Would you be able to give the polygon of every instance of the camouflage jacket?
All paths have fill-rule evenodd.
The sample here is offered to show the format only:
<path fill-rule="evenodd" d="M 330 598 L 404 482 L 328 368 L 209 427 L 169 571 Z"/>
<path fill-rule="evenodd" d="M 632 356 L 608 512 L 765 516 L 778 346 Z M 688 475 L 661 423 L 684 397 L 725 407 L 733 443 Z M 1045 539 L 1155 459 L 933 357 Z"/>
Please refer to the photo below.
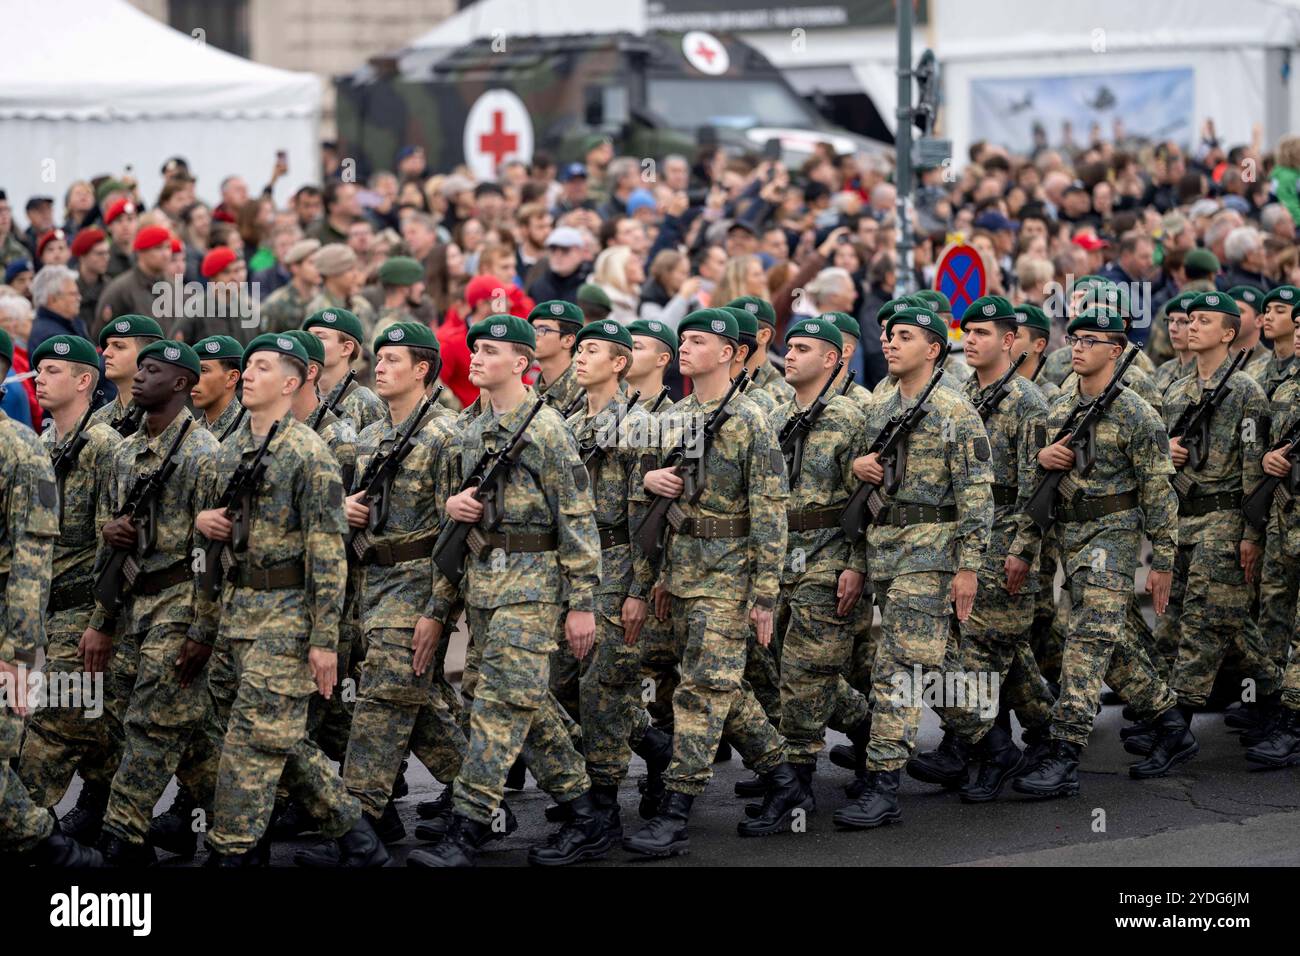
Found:
<path fill-rule="evenodd" d="M 583 390 L 577 381 L 575 368 L 572 361 L 564 372 L 559 375 L 554 382 L 548 383 L 543 381 L 540 372 L 534 387 L 538 394 L 543 395 L 551 407 L 562 413 L 567 408 L 582 394 Z"/>
<path fill-rule="evenodd" d="M 852 398 L 837 395 L 832 398 L 805 439 L 800 472 L 789 489 L 787 515 L 828 509 L 841 512 L 858 483 L 852 472 L 853 459 L 865 453 L 865 414 Z M 846 568 L 867 573 L 865 542 L 850 547 L 837 522 L 832 527 L 788 532 L 786 558 L 782 570 L 782 587 L 787 590 L 802 586 L 836 587 L 839 575 Z M 772 433 L 778 436 L 789 420 L 804 409 L 796 399 L 782 404 L 771 413 L 768 420 Z"/>
<path fill-rule="evenodd" d="M 983 567 L 993 520 L 991 448 L 984 426 L 974 408 L 958 393 L 937 387 L 931 394 L 930 409 L 907 441 L 906 467 L 897 491 L 885 499 L 891 503 L 956 507 L 956 522 L 919 523 L 904 527 L 873 525 L 868 528 L 868 540 L 872 548 L 872 578 L 886 580 L 902 573 L 978 571 Z M 892 417 L 911 407 L 916 399 L 904 399 L 896 387 L 886 399 L 877 403 L 867 415 L 866 436 L 869 445 Z"/>
<path fill-rule="evenodd" d="M 438 535 L 445 500 L 459 489 L 454 486 L 453 439 L 453 416 L 436 404 L 414 437 L 412 449 L 401 464 L 392 485 L 387 523 L 379 534 L 373 535 L 366 529 L 357 532 L 354 544 L 373 541 L 380 549 Z M 429 610 L 435 569 L 429 556 L 385 566 L 373 563 L 361 565 L 361 624 L 366 631 L 382 628 L 414 629 L 417 619 Z M 388 416 L 368 426 L 356 437 L 356 467 L 362 472 L 378 452 L 390 450 L 415 413 L 396 424 Z"/>
<path fill-rule="evenodd" d="M 237 397 L 232 399 L 215 421 L 209 423 L 205 415 L 199 418 L 199 423 L 205 427 L 217 437 L 219 441 L 232 436 L 234 432 L 233 428 L 237 421 L 242 423 L 243 413 L 243 408 Z"/>
<path fill-rule="evenodd" d="M 1183 378 L 1195 370 L 1195 364 L 1194 360 L 1183 362 L 1177 356 L 1159 365 L 1153 380 L 1156 388 L 1161 394 L 1163 403 L 1165 394 L 1173 383 Z"/>
<path fill-rule="evenodd" d="M 1268 450 L 1282 440 L 1286 433 L 1300 417 L 1300 375 L 1293 374 L 1284 381 L 1273 395 L 1271 403 L 1270 432 Z M 1283 553 L 1289 556 L 1300 556 L 1300 509 L 1293 504 L 1286 508 L 1274 501 L 1267 531 L 1269 535 L 1280 534 Z M 1283 479 L 1283 487 L 1288 487 L 1288 479 Z M 1297 369 L 1299 363 L 1292 368 Z"/>
<path fill-rule="evenodd" d="M 330 412 L 324 415 L 315 431 L 325 441 L 337 464 L 345 496 L 355 481 L 357 433 L 349 422 Z M 358 599 L 361 587 L 362 573 L 359 567 L 349 564 L 347 571 L 347 580 L 340 632 L 340 648 L 345 640 L 353 641 L 359 633 L 361 625 Z M 312 410 L 307 420 L 308 427 L 320 408 L 319 403 L 317 408 Z"/>
<path fill-rule="evenodd" d="M 1172 482 L 1176 490 L 1184 479 L 1194 482 L 1188 495 L 1192 499 L 1225 492 L 1238 495 L 1250 490 L 1263 476 L 1261 458 L 1267 448 L 1269 405 L 1262 389 L 1251 376 L 1240 370 L 1230 379 L 1230 389 L 1213 415 L 1209 427 L 1209 438 L 1205 462 L 1198 471 L 1184 465 Z M 1179 516 L 1178 539 L 1181 546 L 1210 541 L 1235 543 L 1243 539 L 1262 542 L 1262 535 L 1245 522 L 1239 507 L 1232 507 L 1200 516 Z M 1208 381 L 1202 381 L 1196 371 L 1175 382 L 1166 394 L 1165 423 L 1171 428 L 1185 409 L 1200 398 L 1204 389 L 1212 389 L 1222 381 L 1230 364 L 1230 358 L 1225 358 Z"/>
<path fill-rule="evenodd" d="M 309 300 L 301 295 L 293 283 L 289 282 L 271 294 L 262 305 L 261 312 L 263 331 L 280 333 L 301 328 L 302 324 L 310 313 L 308 309 L 309 301 L 314 301 L 315 297 Z"/>
<path fill-rule="evenodd" d="M 216 437 L 196 423 L 190 428 L 174 459 L 178 466 L 164 486 L 157 503 L 153 550 L 143 558 L 136 552 L 142 575 L 168 570 L 181 563 L 195 569 L 194 575 L 153 595 L 127 595 L 116 623 L 124 627 L 124 633 L 143 633 L 160 624 L 189 624 L 189 637 L 198 643 L 213 644 L 220 612 L 216 603 L 202 594 L 193 557 L 195 550 L 207 543 L 194 529 L 195 515 L 208 506 L 206 497 L 213 481 L 220 444 Z M 119 444 L 114 458 L 109 500 L 109 511 L 115 515 L 121 510 L 138 477 L 159 467 L 183 423 L 194 417 L 184 408 L 159 436 L 151 438 L 145 425 Z M 105 608 L 97 600 L 90 626 L 98 630 L 110 630 L 111 621 Z M 112 551 L 100 538 L 96 560 L 96 573 L 104 567 Z M 148 518 L 141 516 L 135 522 L 137 528 L 145 529 Z"/>
<path fill-rule="evenodd" d="M 874 402 L 878 402 L 892 396 L 897 390 L 897 379 L 891 375 L 881 379 L 870 393 Z M 945 367 L 940 380 L 939 389 L 947 390 L 959 396 L 964 396 L 963 381 Z"/>
<path fill-rule="evenodd" d="M 855 402 L 861 412 L 865 415 L 869 409 L 874 400 L 873 393 L 857 382 L 853 382 L 843 394 Z"/>
<path fill-rule="evenodd" d="M 52 556 L 59 533 L 57 484 L 47 451 L 34 432 L 0 413 L 0 626 L 0 661 L 35 665 L 37 651 L 45 646 L 44 612 L 50 591 Z"/>
<path fill-rule="evenodd" d="M 134 402 L 130 400 L 126 406 L 120 404 L 120 400 L 123 396 L 120 391 L 118 399 L 104 404 L 93 412 L 87 424 L 88 428 L 97 424 L 104 424 L 112 427 L 114 423 L 124 418 L 134 411 L 135 407 Z"/>
<path fill-rule="evenodd" d="M 678 503 L 688 517 L 750 518 L 749 534 L 743 537 L 703 538 L 671 532 L 663 555 L 662 582 L 670 594 L 681 598 L 702 597 L 758 602 L 772 608 L 778 596 L 782 569 L 787 551 L 786 486 L 784 462 L 777 439 L 757 405 L 747 395 L 733 399 L 733 413 L 712 442 L 705 459 L 705 482 L 697 504 Z M 686 427 L 702 427 L 706 418 L 719 405 L 721 398 L 703 404 L 693 393 L 661 413 L 660 448 L 665 454 L 678 446 Z"/>
<path fill-rule="evenodd" d="M 654 582 L 654 572 L 648 559 L 635 540 L 635 532 L 646 514 L 649 497 L 643 486 L 642 456 L 650 450 L 654 432 L 650 416 L 639 404 L 628 411 L 626 393 L 620 390 L 601 412 L 589 417 L 585 406 L 565 422 L 575 438 L 581 457 L 591 456 L 586 467 L 591 484 L 597 526 L 601 529 L 622 527 L 627 530 L 629 542 L 602 549 L 599 594 L 637 597 L 647 599 Z"/>
<path fill-rule="evenodd" d="M 1049 406 L 1061 392 L 1060 386 L 1047 380 L 1041 375 L 1037 379 L 1032 382 Z"/>
<path fill-rule="evenodd" d="M 1001 586 L 1005 580 L 1005 561 L 1013 541 L 1030 520 L 1022 511 L 1035 487 L 1036 454 L 1046 440 L 1046 423 L 1048 404 L 1036 385 L 1016 374 L 1009 382 L 1009 390 L 996 409 L 984 423 L 992 454 L 992 485 L 994 496 L 1007 496 L 1002 503 L 994 502 L 994 518 L 981 576 Z M 1035 593 L 1039 587 L 1038 554 L 1017 555 L 1032 565 L 1021 589 L 1027 593 Z M 988 390 L 980 388 L 977 373 L 966 382 L 966 394 L 973 405 L 984 397 Z"/>
<path fill-rule="evenodd" d="M 1139 505 L 1085 522 L 1057 522 L 1051 530 L 1059 542 L 1065 571 L 1091 570 L 1097 579 L 1114 588 L 1132 587 L 1144 527 L 1153 547 L 1153 570 L 1171 571 L 1177 543 L 1177 498 L 1169 481 L 1174 472 L 1164 423 L 1147 402 L 1125 387 L 1100 419 L 1095 432 L 1096 462 L 1085 477 L 1073 469 L 1061 484 L 1062 496 L 1070 499 L 1077 493 L 1089 499 L 1136 491 Z M 1076 375 L 1073 390 L 1064 391 L 1049 405 L 1045 439 L 1050 443 L 1082 397 Z M 1012 554 L 1034 553 L 1042 537 L 1035 523 L 1026 523 L 1011 546 Z M 1045 476 L 1046 471 L 1036 464 L 1034 478 L 1035 486 Z"/>
<path fill-rule="evenodd" d="M 354 380 L 337 407 L 338 416 L 347 420 L 358 434 L 371 425 L 386 418 L 387 412 L 386 404 L 370 389 Z M 321 401 L 326 404 L 331 403 L 342 384 L 341 380 Z"/>
<path fill-rule="evenodd" d="M 1038 381 L 1049 382 L 1060 387 L 1072 372 L 1072 349 L 1068 346 L 1063 346 L 1048 353 L 1045 360 L 1043 369 L 1039 376 Z"/>
<path fill-rule="evenodd" d="M 525 603 L 559 603 L 567 599 L 571 611 L 595 611 L 594 597 L 600 580 L 601 558 L 589 478 L 579 458 L 576 441 L 555 408 L 545 407 L 535 416 L 527 431 L 528 440 L 517 467 L 510 473 L 500 500 L 500 524 L 494 529 L 479 527 L 483 533 L 556 534 L 557 550 L 533 552 L 507 552 L 500 548 L 485 549 L 480 556 L 468 554 L 462 587 L 466 605 L 486 609 Z M 497 451 L 525 419 L 539 395 L 529 387 L 520 405 L 499 417 L 490 405 L 464 428 L 453 450 L 454 485 L 456 489 L 487 450 Z M 457 587 L 435 570 L 433 596 L 427 614 L 444 622 L 456 598 Z"/>
<path fill-rule="evenodd" d="M 311 641 L 310 645 L 336 651 L 344 595 L 346 569 L 342 538 L 347 528 L 337 462 L 322 438 L 287 412 L 264 457 L 265 475 L 249 506 L 247 546 L 243 551 L 227 550 L 243 569 L 260 570 L 293 567 L 303 568 L 305 583 L 295 587 L 256 590 L 226 579 L 221 596 L 221 629 L 223 636 L 240 639 Z M 214 507 L 239 464 L 254 457 L 266 437 L 252 434 L 252 417 L 247 417 L 220 449 L 212 475 L 206 486 L 205 507 Z"/>
<path fill-rule="evenodd" d="M 752 382 L 746 391 L 747 395 L 754 390 L 760 390 L 771 395 L 774 400 L 773 408 L 794 399 L 794 389 L 786 382 L 782 371 L 775 366 L 770 358 L 765 362 L 759 365 L 752 374 Z"/>
<path fill-rule="evenodd" d="M 1267 362 L 1259 363 L 1253 360 L 1247 362 L 1243 368 L 1244 372 L 1254 378 L 1264 391 L 1266 397 L 1270 397 L 1284 381 L 1291 377 L 1296 366 L 1294 359 L 1294 354 L 1285 358 L 1280 358 L 1269 350 Z"/>
<path fill-rule="evenodd" d="M 1273 354 L 1270 348 L 1260 341 L 1252 348 L 1243 366 L 1242 371 L 1263 386 L 1263 378 L 1273 359 Z"/>
<path fill-rule="evenodd" d="M 1152 378 L 1138 368 L 1136 361 L 1126 372 L 1123 378 L 1123 383 L 1126 387 L 1151 405 L 1158 415 L 1162 413 L 1163 407 L 1163 396 Z M 1079 377 L 1072 370 L 1060 386 L 1063 393 L 1071 393 L 1077 391 L 1076 383 Z"/>

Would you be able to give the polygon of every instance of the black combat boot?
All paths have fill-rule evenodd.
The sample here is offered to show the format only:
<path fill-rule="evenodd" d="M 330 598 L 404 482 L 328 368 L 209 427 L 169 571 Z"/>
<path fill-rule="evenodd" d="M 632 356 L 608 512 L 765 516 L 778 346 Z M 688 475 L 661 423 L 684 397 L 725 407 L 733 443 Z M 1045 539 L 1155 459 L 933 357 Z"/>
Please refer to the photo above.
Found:
<path fill-rule="evenodd" d="M 143 868 L 156 865 L 157 857 L 154 848 L 146 843 L 134 844 L 105 832 L 101 836 L 98 847 L 102 855 L 105 866 L 128 869 Z"/>
<path fill-rule="evenodd" d="M 1024 729 L 1022 733 L 1022 744 L 1024 748 L 1024 761 L 1023 768 L 1031 768 L 1051 750 L 1050 723 L 1036 728 Z"/>
<path fill-rule="evenodd" d="M 713 762 L 715 764 L 724 762 L 728 762 L 732 759 L 733 751 L 729 742 L 724 737 L 720 742 L 716 751 Z"/>
<path fill-rule="evenodd" d="M 380 818 L 374 822 L 373 826 L 380 839 L 386 844 L 391 844 L 399 842 L 405 838 L 406 834 L 405 828 L 392 800 L 389 799 Z"/>
<path fill-rule="evenodd" d="M 454 813 L 443 837 L 435 846 L 413 850 L 407 855 L 406 866 L 436 868 L 466 868 L 474 866 L 478 850 L 491 836 L 491 827 Z"/>
<path fill-rule="evenodd" d="M 544 811 L 544 817 L 549 822 L 562 824 L 569 822 L 572 818 L 572 806 L 570 801 L 566 803 L 554 803 L 546 807 Z"/>
<path fill-rule="evenodd" d="M 1121 729 L 1122 744 L 1125 751 L 1133 755 L 1143 757 L 1149 756 L 1154 746 L 1157 734 L 1156 726 L 1154 721 L 1146 721 Z"/>
<path fill-rule="evenodd" d="M 523 790 L 526 784 L 525 773 L 526 767 L 522 755 L 515 760 L 509 770 L 505 779 L 504 785 L 505 789 L 512 790 Z"/>
<path fill-rule="evenodd" d="M 661 811 L 638 831 L 623 841 L 624 848 L 631 852 L 650 857 L 661 858 L 689 853 L 687 824 L 694 796 L 668 789 Z"/>
<path fill-rule="evenodd" d="M 740 821 L 737 826 L 738 834 L 743 837 L 766 836 L 788 831 L 795 809 L 811 812 L 815 808 L 811 792 L 804 784 L 803 776 L 798 773 L 794 765 L 783 762 L 761 777 L 765 785 L 763 802 L 757 815 Z"/>
<path fill-rule="evenodd" d="M 1280 695 L 1261 702 L 1258 707 L 1257 720 L 1254 726 L 1243 730 L 1237 739 L 1242 746 L 1251 747 L 1261 743 L 1270 736 L 1278 720 L 1286 715 L 1280 700 Z"/>
<path fill-rule="evenodd" d="M 815 796 L 812 789 L 812 779 L 816 764 L 810 763 L 802 764 L 793 764 L 795 773 L 808 794 L 808 805 L 805 809 L 807 813 L 815 812 L 816 808 Z M 746 804 L 744 809 L 745 815 L 752 819 L 759 817 L 763 811 L 764 804 L 756 803 Z"/>
<path fill-rule="evenodd" d="M 1075 796 L 1079 791 L 1078 769 L 1081 747 L 1076 743 L 1054 738 L 1050 751 L 1033 766 L 1012 780 L 1012 787 L 1018 792 L 1041 798 Z"/>
<path fill-rule="evenodd" d="M 452 808 L 452 787 L 449 783 L 435 800 L 418 802 L 416 810 L 417 819 L 425 820 L 433 820 L 450 817 Z"/>
<path fill-rule="evenodd" d="M 105 866 L 104 858 L 98 849 L 84 846 L 62 832 L 57 821 L 52 833 L 30 850 L 15 857 L 18 865 L 28 865 L 74 869 L 99 868 Z"/>
<path fill-rule="evenodd" d="M 1224 711 L 1224 724 L 1231 729 L 1246 730 L 1254 729 L 1263 719 L 1265 712 L 1264 703 L 1260 701 L 1242 702 L 1239 706 Z"/>
<path fill-rule="evenodd" d="M 734 792 L 737 797 L 748 798 L 761 797 L 765 795 L 768 787 L 767 780 L 764 776 L 754 772 L 750 778 L 739 781 L 734 784 Z"/>
<path fill-rule="evenodd" d="M 996 800 L 1007 781 L 1024 768 L 1024 758 L 1001 723 L 995 723 L 975 748 L 977 762 L 973 779 L 961 787 L 960 796 L 963 803 L 982 803 Z"/>
<path fill-rule="evenodd" d="M 639 743 L 632 751 L 643 759 L 647 768 L 647 773 L 638 810 L 641 819 L 649 819 L 657 813 L 665 792 L 665 788 L 662 777 L 672 759 L 672 736 L 651 724 L 645 731 Z"/>
<path fill-rule="evenodd" d="M 1151 751 L 1146 760 L 1130 766 L 1129 772 L 1133 779 L 1146 779 L 1162 776 L 1170 771 L 1173 767 L 1194 757 L 1199 751 L 1199 744 L 1190 728 L 1192 707 L 1177 704 L 1157 717 L 1154 723 L 1155 737 Z"/>
<path fill-rule="evenodd" d="M 591 792 L 597 812 L 602 818 L 605 830 L 615 845 L 621 843 L 623 836 L 623 829 L 621 819 L 621 810 L 618 799 L 618 787 L 611 785 L 592 785 Z"/>
<path fill-rule="evenodd" d="M 531 847 L 528 853 L 528 863 L 538 866 L 561 866 L 603 857 L 616 845 L 606 827 L 607 815 L 599 811 L 592 793 L 588 791 L 571 802 L 571 820 L 549 837 L 545 843 Z"/>
<path fill-rule="evenodd" d="M 418 840 L 431 843 L 440 842 L 444 837 L 450 825 L 453 814 L 449 813 L 444 817 L 420 824 L 416 827 L 415 835 Z M 487 827 L 483 837 L 484 841 L 503 839 L 518 829 L 518 822 L 508 804 L 503 799 L 498 808 L 502 814 L 502 826 L 498 828 L 494 826 Z"/>
<path fill-rule="evenodd" d="M 269 831 L 276 839 L 285 840 L 294 838 L 317 829 L 317 824 L 296 801 L 290 799 L 276 800 Z"/>
<path fill-rule="evenodd" d="M 375 828 L 363 813 L 350 830 L 338 839 L 339 859 L 337 865 L 346 868 L 365 868 L 382 867 L 389 862 L 390 856 Z"/>
<path fill-rule="evenodd" d="M 340 865 L 341 853 L 337 839 L 330 838 L 322 841 L 314 846 L 299 850 L 294 854 L 293 861 L 297 866 L 309 868 L 334 868 Z"/>
<path fill-rule="evenodd" d="M 834 812 L 832 819 L 835 825 L 847 829 L 870 829 L 901 820 L 897 797 L 901 774 L 899 770 L 886 771 L 867 771 L 865 775 L 865 790 L 856 801 Z"/>
<path fill-rule="evenodd" d="M 401 799 L 405 797 L 409 794 L 409 786 L 405 777 L 405 773 L 408 768 L 408 760 L 403 759 L 401 763 L 398 773 L 393 786 L 390 799 L 395 800 Z"/>
<path fill-rule="evenodd" d="M 1274 720 L 1271 734 L 1263 741 L 1247 750 L 1245 754 L 1246 760 L 1260 769 L 1269 769 L 1300 765 L 1300 711 L 1283 707 L 1279 717 Z"/>
<path fill-rule="evenodd" d="M 174 854 L 185 860 L 192 859 L 197 852 L 200 834 L 193 829 L 193 811 L 198 807 L 187 787 L 178 786 L 173 802 L 165 811 L 151 820 L 147 842 L 154 847 Z"/>
<path fill-rule="evenodd" d="M 919 753 L 908 761 L 906 769 L 909 776 L 923 782 L 940 785 L 947 790 L 955 789 L 966 783 L 970 758 L 970 746 L 953 731 L 947 730 L 938 748 L 934 751 Z"/>
<path fill-rule="evenodd" d="M 109 784 L 93 783 L 84 780 L 75 805 L 59 821 L 59 829 L 63 835 L 89 847 L 98 843 L 102 830 L 102 824 L 109 800 L 110 788 Z"/>

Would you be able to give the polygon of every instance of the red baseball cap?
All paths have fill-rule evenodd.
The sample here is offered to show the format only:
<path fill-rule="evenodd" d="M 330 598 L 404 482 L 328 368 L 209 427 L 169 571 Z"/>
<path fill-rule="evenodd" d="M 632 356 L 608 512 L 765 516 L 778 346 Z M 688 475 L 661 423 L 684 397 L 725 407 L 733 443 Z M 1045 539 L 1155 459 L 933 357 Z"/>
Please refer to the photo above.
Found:
<path fill-rule="evenodd" d="M 66 240 L 66 233 L 60 228 L 56 228 L 47 231 L 38 239 L 36 253 L 38 261 L 42 255 L 45 248 L 49 242 L 56 240 Z"/>
<path fill-rule="evenodd" d="M 146 251 L 164 243 L 170 244 L 171 235 L 168 229 L 159 225 L 151 225 L 139 230 L 134 240 L 133 247 L 134 251 Z"/>
<path fill-rule="evenodd" d="M 480 275 L 473 278 L 468 284 L 465 294 L 467 304 L 472 309 L 480 302 L 490 299 L 499 290 L 504 292 L 505 284 L 495 277 L 490 275 Z"/>
<path fill-rule="evenodd" d="M 127 213 L 133 214 L 137 211 L 134 203 L 127 199 L 123 198 L 119 198 L 109 206 L 104 215 L 104 219 L 105 225 L 109 225 L 120 215 Z"/>
<path fill-rule="evenodd" d="M 200 271 L 204 278 L 212 278 L 216 276 L 236 261 L 237 255 L 231 247 L 221 246 L 208 252 L 203 258 Z"/>
<path fill-rule="evenodd" d="M 71 246 L 71 252 L 74 257 L 84 256 L 92 250 L 94 246 L 105 239 L 107 235 L 104 231 L 96 227 L 90 227 L 77 232 Z"/>
<path fill-rule="evenodd" d="M 1077 236 L 1072 240 L 1074 244 L 1088 251 L 1095 251 L 1109 247 L 1109 243 L 1102 239 L 1093 235 L 1085 233 Z"/>

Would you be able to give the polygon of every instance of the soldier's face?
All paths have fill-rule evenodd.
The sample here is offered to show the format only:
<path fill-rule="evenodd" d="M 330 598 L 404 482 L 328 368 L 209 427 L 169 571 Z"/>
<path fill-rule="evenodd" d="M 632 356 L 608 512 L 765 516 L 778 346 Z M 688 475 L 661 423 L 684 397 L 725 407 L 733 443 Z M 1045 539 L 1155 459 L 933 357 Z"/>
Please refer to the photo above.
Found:
<path fill-rule="evenodd" d="M 1270 302 L 1263 317 L 1263 335 L 1270 340 L 1294 334 L 1295 325 L 1291 315 L 1291 305 L 1278 301 Z"/>
<path fill-rule="evenodd" d="M 785 380 L 792 386 L 797 388 L 813 382 L 820 382 L 829 371 L 833 369 L 838 357 L 834 348 L 821 340 L 797 335 L 789 340 L 785 361 Z"/>
<path fill-rule="evenodd" d="M 1007 351 L 1014 340 L 1007 337 L 1009 333 L 1000 333 L 996 325 L 988 322 L 975 322 L 967 325 L 963 341 L 966 363 L 973 368 L 978 369 L 996 365 L 1000 355 Z"/>
<path fill-rule="evenodd" d="M 1023 326 L 1019 326 L 1016 331 L 1011 351 L 1010 356 L 1013 361 L 1025 352 L 1033 352 L 1034 341 L 1027 328 Z"/>
<path fill-rule="evenodd" d="M 1189 317 L 1182 313 L 1173 313 L 1168 316 L 1168 329 L 1170 337 L 1171 345 L 1176 351 L 1187 351 Z"/>
<path fill-rule="evenodd" d="M 200 378 L 191 390 L 191 398 L 196 408 L 204 410 L 215 404 L 225 393 L 228 389 L 233 389 L 234 383 L 238 381 L 238 372 L 228 372 L 217 360 L 200 361 Z"/>
<path fill-rule="evenodd" d="M 385 400 L 410 394 L 414 391 L 422 391 L 424 375 L 427 369 L 426 362 L 413 363 L 410 350 L 403 347 L 384 347 L 377 352 L 375 360 L 375 392 Z"/>
<path fill-rule="evenodd" d="M 132 380 L 131 393 L 133 399 L 138 405 L 147 410 L 157 409 L 166 404 L 174 393 L 189 391 L 190 373 L 175 365 L 160 361 L 149 355 L 138 367 Z"/>
<path fill-rule="evenodd" d="M 679 366 L 682 374 L 687 376 L 706 375 L 721 366 L 728 366 L 736 354 L 737 348 L 735 344 L 719 335 L 693 330 L 684 333 L 679 349 Z"/>
<path fill-rule="evenodd" d="M 546 319 L 538 319 L 533 322 L 536 339 L 536 355 L 539 360 L 547 360 L 557 355 L 561 350 L 561 326 L 557 321 Z"/>
<path fill-rule="evenodd" d="M 516 353 L 509 343 L 479 340 L 475 342 L 470 364 L 469 377 L 471 384 L 481 389 L 492 389 L 501 387 L 511 380 L 519 378 L 529 365 L 527 358 Z"/>
<path fill-rule="evenodd" d="M 343 361 L 343 336 L 333 329 L 314 327 L 308 330 L 320 340 L 324 348 L 326 368 L 333 368 Z"/>
<path fill-rule="evenodd" d="M 938 351 L 938 344 L 929 336 L 914 327 L 900 326 L 895 328 L 889 339 L 885 352 L 889 373 L 897 377 L 901 377 L 911 373 L 933 359 Z"/>
<path fill-rule="evenodd" d="M 42 359 L 35 381 L 35 388 L 38 402 L 43 409 L 54 412 L 66 407 L 74 401 L 78 392 L 77 385 L 87 371 L 87 366 L 56 359 Z"/>
<path fill-rule="evenodd" d="M 1234 336 L 1232 330 L 1228 328 L 1221 313 L 1198 310 L 1190 313 L 1191 322 L 1188 328 L 1188 337 L 1187 348 L 1194 352 L 1207 351 L 1222 345 L 1230 344 Z"/>
<path fill-rule="evenodd" d="M 617 379 L 618 371 L 624 360 L 614 358 L 610 343 L 599 340 L 590 339 L 580 344 L 575 353 L 575 375 L 578 382 L 584 388 L 598 387 Z"/>
<path fill-rule="evenodd" d="M 291 373 L 287 367 L 288 363 L 279 354 L 264 350 L 255 352 L 247 361 L 242 377 L 243 383 L 242 402 L 248 410 L 254 412 L 273 407 L 280 399 L 293 394 L 302 379 L 302 372 Z"/>
<path fill-rule="evenodd" d="M 640 380 L 652 374 L 659 363 L 659 355 L 664 354 L 662 344 L 655 338 L 648 336 L 637 336 L 633 335 L 633 353 L 631 367 L 628 374 L 629 378 Z"/>
<path fill-rule="evenodd" d="M 116 384 L 121 384 L 132 379 L 136 375 L 138 347 L 134 339 L 110 337 L 106 341 L 103 352 L 106 376 Z"/>
<path fill-rule="evenodd" d="M 1079 341 L 1072 348 L 1072 369 L 1082 377 L 1094 374 L 1106 367 L 1112 361 L 1118 358 L 1121 350 L 1117 343 L 1112 343 L 1099 333 L 1084 332 L 1078 336 Z M 1088 340 L 1092 341 L 1091 347 L 1086 344 Z"/>

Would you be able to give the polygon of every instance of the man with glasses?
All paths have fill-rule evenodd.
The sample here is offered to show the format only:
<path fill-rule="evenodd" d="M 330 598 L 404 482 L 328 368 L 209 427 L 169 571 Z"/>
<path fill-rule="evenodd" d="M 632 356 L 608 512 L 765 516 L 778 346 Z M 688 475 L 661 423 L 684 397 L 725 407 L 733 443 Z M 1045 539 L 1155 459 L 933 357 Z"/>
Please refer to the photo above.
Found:
<path fill-rule="evenodd" d="M 1163 395 L 1173 383 L 1191 373 L 1196 366 L 1192 355 L 1187 349 L 1187 327 L 1190 321 L 1187 312 L 1187 307 L 1196 297 L 1198 292 L 1184 292 L 1169 302 L 1165 312 L 1167 320 L 1169 339 L 1175 356 L 1158 366 L 1154 381 L 1157 388 Z"/>
<path fill-rule="evenodd" d="M 572 302 L 560 300 L 543 301 L 533 308 L 528 317 L 536 338 L 536 359 L 541 371 L 533 386 L 539 394 L 544 395 L 548 403 L 562 414 L 583 394 L 572 363 L 577 334 L 583 327 L 584 317 L 579 307 Z"/>
<path fill-rule="evenodd" d="M 534 278 L 528 283 L 527 293 L 535 301 L 562 300 L 576 304 L 578 289 L 586 280 L 589 269 L 583 255 L 585 243 L 581 232 L 571 227 L 563 226 L 553 230 L 546 238 L 546 256 L 544 262 L 534 269 Z"/>

